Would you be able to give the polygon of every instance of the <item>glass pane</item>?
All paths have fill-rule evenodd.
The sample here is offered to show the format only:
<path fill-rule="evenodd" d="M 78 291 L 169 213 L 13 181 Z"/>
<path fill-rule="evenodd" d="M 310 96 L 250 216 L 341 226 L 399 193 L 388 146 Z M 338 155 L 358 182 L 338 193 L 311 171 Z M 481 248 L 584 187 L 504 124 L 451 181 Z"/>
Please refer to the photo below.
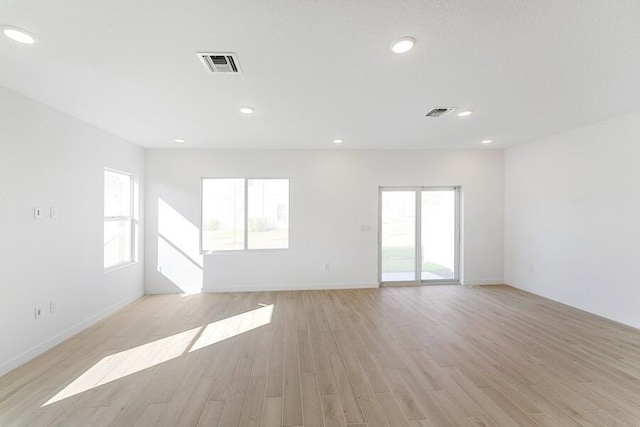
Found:
<path fill-rule="evenodd" d="M 289 214 L 289 179 L 250 179 L 248 183 L 248 249 L 271 249 L 288 248 Z"/>
<path fill-rule="evenodd" d="M 133 261 L 132 254 L 132 241 L 131 243 L 132 225 L 131 220 L 124 220 L 120 221 L 104 221 L 104 269 L 128 262 Z"/>
<path fill-rule="evenodd" d="M 416 236 L 415 223 L 416 218 L 415 207 L 416 191 L 383 191 L 381 195 L 381 255 L 382 281 L 386 282 L 399 281 L 410 281 L 416 279 L 416 255 L 415 240 Z"/>
<path fill-rule="evenodd" d="M 132 216 L 131 201 L 131 184 L 132 176 L 110 171 L 104 171 L 104 213 L 105 217 L 111 217 L 120 216 L 125 217 Z"/>
<path fill-rule="evenodd" d="M 203 179 L 203 186 L 202 215 L 203 221 L 203 238 L 202 247 L 204 251 L 229 250 L 244 250 L 244 179 Z"/>
<path fill-rule="evenodd" d="M 455 190 L 445 191 L 422 191 L 421 220 L 422 267 L 421 280 L 428 280 L 455 279 Z"/>

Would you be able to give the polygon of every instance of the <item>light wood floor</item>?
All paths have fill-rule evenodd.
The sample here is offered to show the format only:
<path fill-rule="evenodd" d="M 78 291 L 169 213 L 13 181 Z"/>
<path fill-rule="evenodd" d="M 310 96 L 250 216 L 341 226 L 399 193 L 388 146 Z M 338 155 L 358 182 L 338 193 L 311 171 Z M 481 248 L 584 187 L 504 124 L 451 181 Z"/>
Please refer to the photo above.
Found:
<path fill-rule="evenodd" d="M 640 426 L 640 331 L 504 286 L 480 287 L 441 286 L 358 290 L 149 296 L 140 300 L 0 379 L 0 426 L 90 425 L 243 426 L 449 426 L 539 425 L 556 426 Z"/>

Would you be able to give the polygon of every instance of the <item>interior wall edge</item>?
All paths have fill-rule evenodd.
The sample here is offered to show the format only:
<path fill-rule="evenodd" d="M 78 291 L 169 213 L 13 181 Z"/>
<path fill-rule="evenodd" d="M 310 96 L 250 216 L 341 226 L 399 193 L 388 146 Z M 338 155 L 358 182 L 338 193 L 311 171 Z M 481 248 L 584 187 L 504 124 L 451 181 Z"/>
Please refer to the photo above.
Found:
<path fill-rule="evenodd" d="M 144 292 L 140 291 L 123 299 L 90 317 L 63 331 L 41 343 L 36 345 L 11 359 L 0 366 L 0 376 L 4 375 L 56 346 L 66 340 L 74 336 L 108 317 L 144 296 Z"/>
<path fill-rule="evenodd" d="M 580 310 L 599 317 L 627 326 L 637 329 L 640 329 L 640 318 L 638 318 L 631 316 L 620 315 L 616 313 L 603 310 L 594 305 L 577 303 L 568 299 L 570 298 L 564 298 L 547 291 L 543 291 L 536 289 L 530 289 L 526 287 L 518 285 L 512 282 L 506 283 L 506 285 L 540 297 L 548 299 L 575 309 Z"/>

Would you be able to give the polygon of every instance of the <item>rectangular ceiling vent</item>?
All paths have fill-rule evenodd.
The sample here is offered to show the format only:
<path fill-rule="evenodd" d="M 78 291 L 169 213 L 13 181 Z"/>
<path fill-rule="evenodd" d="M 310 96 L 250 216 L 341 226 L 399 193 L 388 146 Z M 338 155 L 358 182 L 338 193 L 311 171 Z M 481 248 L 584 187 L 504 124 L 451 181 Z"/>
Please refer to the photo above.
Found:
<path fill-rule="evenodd" d="M 428 112 L 425 116 L 428 117 L 438 118 L 446 115 L 455 109 L 455 107 L 440 107 L 438 108 L 434 108 Z"/>
<path fill-rule="evenodd" d="M 223 73 L 241 73 L 238 60 L 236 54 L 231 52 L 225 53 L 208 53 L 198 52 L 197 54 L 208 73 L 214 74 Z"/>

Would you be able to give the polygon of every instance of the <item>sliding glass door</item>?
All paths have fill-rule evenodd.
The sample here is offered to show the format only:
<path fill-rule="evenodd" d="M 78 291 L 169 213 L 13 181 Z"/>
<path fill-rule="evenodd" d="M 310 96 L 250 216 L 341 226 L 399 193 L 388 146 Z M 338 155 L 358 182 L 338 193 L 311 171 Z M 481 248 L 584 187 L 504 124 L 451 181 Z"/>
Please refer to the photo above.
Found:
<path fill-rule="evenodd" d="M 457 187 L 400 187 L 384 188 L 380 188 L 380 216 L 379 245 L 380 272 L 379 279 L 382 283 L 405 282 L 415 282 L 434 283 L 459 281 L 458 265 L 459 259 L 459 192 Z"/>

